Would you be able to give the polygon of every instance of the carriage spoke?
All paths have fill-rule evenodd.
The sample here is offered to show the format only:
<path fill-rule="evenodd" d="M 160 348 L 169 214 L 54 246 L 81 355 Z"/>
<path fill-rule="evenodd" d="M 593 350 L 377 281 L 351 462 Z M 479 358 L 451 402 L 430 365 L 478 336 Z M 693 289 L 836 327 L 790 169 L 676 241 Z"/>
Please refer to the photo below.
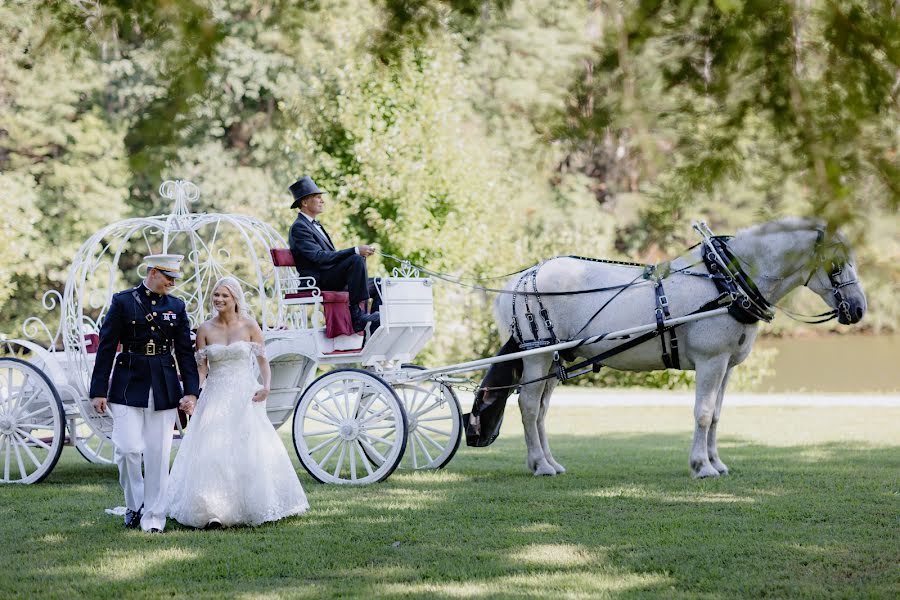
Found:
<path fill-rule="evenodd" d="M 307 419 L 328 425 L 336 425 L 336 422 L 330 420 L 322 419 L 310 414 L 306 414 L 304 418 Z"/>
<path fill-rule="evenodd" d="M 367 459 L 360 443 L 358 440 L 354 440 L 353 444 L 353 448 L 358 452 L 360 459 L 367 472 L 368 476 L 372 476 L 373 472 L 369 463 L 369 460 Z"/>
<path fill-rule="evenodd" d="M 18 437 L 14 435 L 10 438 L 13 443 L 13 447 L 15 451 L 17 462 L 22 479 L 25 479 L 27 477 L 27 473 L 25 469 L 18 443 L 16 437 Z"/>
<path fill-rule="evenodd" d="M 23 438 L 15 434 L 14 435 L 21 441 L 21 445 L 32 462 L 38 470 L 41 466 L 41 461 L 38 460 L 29 446 L 28 446 Z M 49 450 L 49 446 L 47 449 Z"/>
<path fill-rule="evenodd" d="M 365 424 L 375 421 L 380 417 L 386 413 L 391 411 L 391 407 L 388 406 L 383 409 L 377 413 L 368 418 L 363 420 L 362 423 Z"/>
<path fill-rule="evenodd" d="M 353 451 L 353 447 L 350 446 L 349 456 L 351 480 L 357 480 L 356 467 L 356 455 Z"/>
<path fill-rule="evenodd" d="M 344 420 L 338 417 L 321 403 L 319 401 L 317 398 L 313 398 L 313 403 L 318 407 L 322 409 L 327 415 L 333 419 L 332 424 L 337 424 Z"/>
<path fill-rule="evenodd" d="M 341 444 L 339 439 L 326 454 L 323 459 L 318 464 L 324 468 L 326 464 L 331 457 Z M 312 455 L 312 453 L 309 454 Z"/>
<path fill-rule="evenodd" d="M 440 407 L 443 402 L 442 400 L 437 400 L 430 406 L 425 409 L 422 409 L 412 414 L 412 416 L 418 417 L 419 415 L 424 414 L 430 412 L 436 408 Z"/>
<path fill-rule="evenodd" d="M 345 379 L 342 383 L 342 387 L 344 403 L 343 409 L 336 396 L 332 396 L 337 412 L 341 415 L 342 419 L 348 418 L 349 412 L 349 398 L 350 392 L 347 386 L 347 382 Z"/>
<path fill-rule="evenodd" d="M 385 424 L 381 425 L 366 426 L 366 431 L 377 430 L 385 430 L 383 429 L 392 430 L 396 429 L 396 424 Z"/>
<path fill-rule="evenodd" d="M 418 457 L 417 452 L 416 445 L 414 442 L 412 445 L 411 443 L 412 449 L 412 457 L 413 467 L 414 469 L 418 469 Z"/>
<path fill-rule="evenodd" d="M 417 423 L 437 421 L 452 421 L 452 417 L 449 415 L 444 416 L 440 416 L 423 418 L 416 418 Z"/>
<path fill-rule="evenodd" d="M 21 419 L 28 419 L 46 411 L 50 411 L 52 407 L 48 404 L 37 410 L 19 417 Z M 52 422 L 52 411 L 50 418 Z"/>
<path fill-rule="evenodd" d="M 340 445 L 341 446 L 341 450 L 338 458 L 336 467 L 333 474 L 335 478 L 338 478 L 340 474 L 341 468 L 342 467 L 346 452 L 346 444 L 342 441 Z"/>
<path fill-rule="evenodd" d="M 418 430 L 424 430 L 440 435 L 450 437 L 452 433 L 425 426 L 419 424 L 417 427 Z"/>
<path fill-rule="evenodd" d="M 424 438 L 436 447 L 439 451 L 443 451 L 444 447 L 430 436 L 426 433 L 420 431 L 416 431 L 420 436 Z"/>
<path fill-rule="evenodd" d="M 321 449 L 327 445 L 340 437 L 340 436 L 336 435 L 310 449 L 309 452 L 311 454 Z"/>
<path fill-rule="evenodd" d="M 18 435 L 23 439 L 23 443 L 26 437 L 35 444 L 49 451 L 51 450 L 51 447 L 41 440 L 35 437 L 28 432 L 25 431 L 19 427 L 17 427 Z"/>
<path fill-rule="evenodd" d="M 9 436 L 4 436 L 5 453 L 4 466 L 4 474 L 3 481 L 10 481 L 10 472 L 11 444 L 11 440 Z"/>
<path fill-rule="evenodd" d="M 387 460 L 379 451 L 375 449 L 373 445 L 364 439 L 360 439 L 360 444 L 365 448 L 367 452 L 374 455 L 382 464 Z"/>
<path fill-rule="evenodd" d="M 35 398 L 40 396 L 41 389 L 35 389 L 27 398 L 16 407 L 17 410 L 22 410 L 26 407 L 30 405 Z M 23 385 L 22 390 L 23 395 L 27 393 Z"/>
<path fill-rule="evenodd" d="M 361 431 L 360 435 L 368 439 L 385 444 L 385 445 L 392 446 L 393 442 L 387 439 L 378 436 L 372 435 L 367 434 L 369 433 L 362 433 Z"/>
<path fill-rule="evenodd" d="M 426 447 L 422 441 L 419 432 L 414 432 L 414 438 L 418 443 L 421 449 L 428 459 L 428 464 L 432 463 L 434 459 L 432 457 L 428 451 Z"/>
<path fill-rule="evenodd" d="M 317 431 L 304 431 L 302 435 L 306 438 L 309 437 L 313 437 L 326 435 L 338 432 L 340 428 L 334 427 L 325 430 Z"/>
<path fill-rule="evenodd" d="M 52 423 L 48 423 L 19 423 L 15 426 L 20 429 L 28 428 L 33 429 L 48 429 L 52 428 Z"/>
<path fill-rule="evenodd" d="M 414 386 L 413 391 L 413 395 L 412 399 L 409 403 L 408 413 L 412 413 L 414 412 L 419 401 L 420 392 L 423 391 L 419 388 Z M 425 397 L 427 400 L 427 395 Z"/>

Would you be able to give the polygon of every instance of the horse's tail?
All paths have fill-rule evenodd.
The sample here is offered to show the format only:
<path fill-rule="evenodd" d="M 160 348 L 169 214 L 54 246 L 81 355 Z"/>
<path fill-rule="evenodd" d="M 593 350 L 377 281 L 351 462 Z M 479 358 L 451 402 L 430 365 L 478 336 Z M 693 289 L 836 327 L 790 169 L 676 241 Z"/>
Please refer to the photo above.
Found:
<path fill-rule="evenodd" d="M 520 379 L 523 371 L 523 363 L 520 358 L 493 364 L 483 379 L 476 394 L 471 413 L 463 414 L 463 424 L 465 429 L 467 445 L 481 447 L 490 445 L 498 437 L 506 405 L 506 401 Z M 519 351 L 518 343 L 511 337 L 495 356 L 500 356 Z"/>

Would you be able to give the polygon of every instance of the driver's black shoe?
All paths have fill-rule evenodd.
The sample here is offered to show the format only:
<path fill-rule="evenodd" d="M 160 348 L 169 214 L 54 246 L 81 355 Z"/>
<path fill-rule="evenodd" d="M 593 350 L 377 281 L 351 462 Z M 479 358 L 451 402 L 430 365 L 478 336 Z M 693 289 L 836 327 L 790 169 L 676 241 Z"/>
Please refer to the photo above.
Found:
<path fill-rule="evenodd" d="M 130 509 L 126 509 L 126 513 L 124 519 L 124 526 L 127 528 L 134 529 L 139 528 L 142 516 L 142 507 L 136 511 Z"/>
<path fill-rule="evenodd" d="M 371 331 L 375 329 L 380 325 L 380 313 L 376 312 L 369 314 L 363 313 L 359 306 L 351 304 L 350 309 L 352 326 L 355 332 L 359 332 L 365 329 L 367 324 L 372 323 Z"/>

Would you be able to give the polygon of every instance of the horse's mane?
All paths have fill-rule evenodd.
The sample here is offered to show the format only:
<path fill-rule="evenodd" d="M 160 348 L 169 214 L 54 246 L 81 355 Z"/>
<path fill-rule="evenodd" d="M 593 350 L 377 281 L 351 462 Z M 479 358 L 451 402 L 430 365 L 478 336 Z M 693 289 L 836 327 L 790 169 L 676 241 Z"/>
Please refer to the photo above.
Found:
<path fill-rule="evenodd" d="M 739 230 L 736 235 L 762 236 L 777 233 L 804 231 L 826 228 L 824 222 L 817 219 L 802 217 L 786 217 L 779 219 L 756 225 Z"/>

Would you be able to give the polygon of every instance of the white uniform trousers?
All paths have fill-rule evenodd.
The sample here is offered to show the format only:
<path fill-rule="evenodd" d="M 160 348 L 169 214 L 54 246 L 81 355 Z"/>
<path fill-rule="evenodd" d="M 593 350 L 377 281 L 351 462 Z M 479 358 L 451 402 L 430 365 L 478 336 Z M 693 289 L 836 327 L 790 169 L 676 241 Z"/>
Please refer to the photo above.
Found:
<path fill-rule="evenodd" d="M 177 409 L 154 411 L 153 394 L 151 390 L 147 409 L 110 403 L 109 408 L 114 420 L 112 438 L 115 448 L 114 459 L 119 469 L 119 482 L 124 492 L 126 508 L 136 511 L 143 506 L 141 528 L 145 531 L 155 528 L 164 530 L 167 510 L 166 497 L 173 432 Z"/>

